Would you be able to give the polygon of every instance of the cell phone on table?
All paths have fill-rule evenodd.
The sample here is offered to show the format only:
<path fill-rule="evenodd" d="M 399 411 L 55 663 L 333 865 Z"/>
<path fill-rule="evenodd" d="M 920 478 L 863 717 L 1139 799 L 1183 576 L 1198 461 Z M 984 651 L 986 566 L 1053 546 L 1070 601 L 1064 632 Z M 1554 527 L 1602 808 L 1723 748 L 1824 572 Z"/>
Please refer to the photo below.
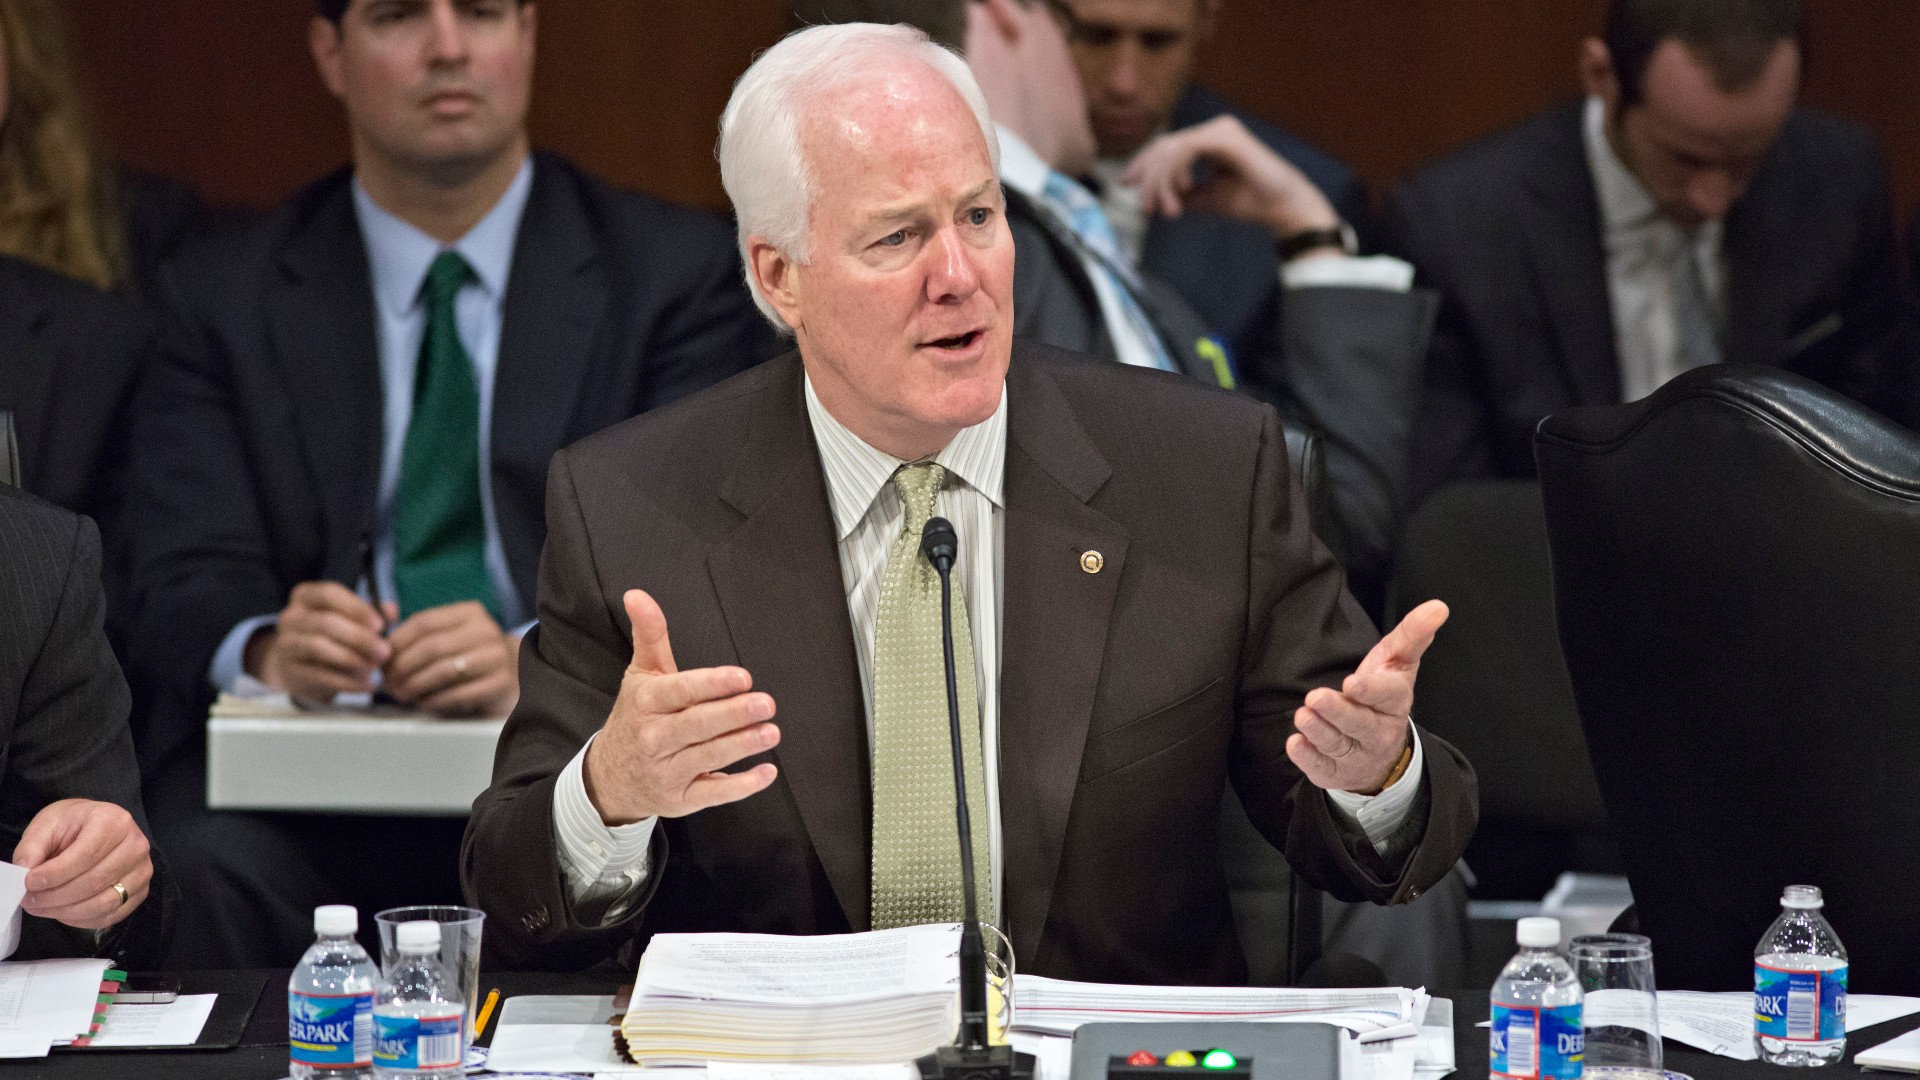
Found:
<path fill-rule="evenodd" d="M 132 974 L 128 978 L 114 998 L 114 1004 L 162 1004 L 174 1002 L 180 993 L 181 983 L 179 976 L 146 974 Z"/>

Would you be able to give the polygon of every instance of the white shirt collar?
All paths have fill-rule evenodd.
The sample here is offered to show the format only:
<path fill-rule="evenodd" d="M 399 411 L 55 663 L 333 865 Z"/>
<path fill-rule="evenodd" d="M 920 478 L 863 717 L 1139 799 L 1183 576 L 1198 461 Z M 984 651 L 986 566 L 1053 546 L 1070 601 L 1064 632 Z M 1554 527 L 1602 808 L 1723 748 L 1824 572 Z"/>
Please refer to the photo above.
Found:
<path fill-rule="evenodd" d="M 355 177 L 352 188 L 356 210 L 369 257 L 375 298 L 390 317 L 404 317 L 421 302 L 421 289 L 432 262 L 444 248 L 436 239 L 378 205 Z M 496 300 L 505 294 L 519 227 L 531 190 L 533 163 L 529 156 L 495 206 L 451 247 L 470 264 L 480 287 Z"/>
<path fill-rule="evenodd" d="M 996 124 L 1001 149 L 1000 179 L 1008 187 L 1032 199 L 1041 199 L 1049 176 L 1054 171 L 1027 142 L 1003 125 Z"/>
<path fill-rule="evenodd" d="M 805 398 L 809 419 L 822 457 L 838 540 L 843 541 L 856 529 L 896 471 L 908 463 L 871 446 L 845 427 L 821 404 L 809 375 L 805 379 Z M 933 461 L 1003 510 L 1007 399 L 1004 384 L 998 407 L 989 418 L 958 433 Z"/>
<path fill-rule="evenodd" d="M 1604 100 L 1591 96 L 1586 103 L 1584 119 L 1584 135 L 1590 173 L 1596 189 L 1604 232 L 1612 234 L 1641 228 L 1662 218 L 1658 206 L 1637 178 L 1619 158 L 1607 137 Z"/>

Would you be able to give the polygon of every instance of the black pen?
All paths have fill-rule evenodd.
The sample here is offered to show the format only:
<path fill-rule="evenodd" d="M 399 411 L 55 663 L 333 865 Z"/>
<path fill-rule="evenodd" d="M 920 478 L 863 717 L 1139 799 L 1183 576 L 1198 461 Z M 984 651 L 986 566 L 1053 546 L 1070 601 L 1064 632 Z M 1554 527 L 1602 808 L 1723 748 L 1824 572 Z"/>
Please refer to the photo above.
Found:
<path fill-rule="evenodd" d="M 391 633 L 392 627 L 388 621 L 376 574 L 374 549 L 371 532 L 363 532 L 360 550 L 362 575 L 365 581 L 370 599 L 381 621 L 381 631 L 383 637 Z"/>

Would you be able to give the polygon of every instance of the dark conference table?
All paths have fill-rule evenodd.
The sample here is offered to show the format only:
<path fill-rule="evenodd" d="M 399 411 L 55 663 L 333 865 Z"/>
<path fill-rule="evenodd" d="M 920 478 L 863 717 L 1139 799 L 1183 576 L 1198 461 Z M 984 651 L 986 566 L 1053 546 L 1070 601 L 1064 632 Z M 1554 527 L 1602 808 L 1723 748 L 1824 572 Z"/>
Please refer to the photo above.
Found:
<path fill-rule="evenodd" d="M 86 1080 L 279 1080 L 287 1075 L 285 986 L 290 972 L 282 970 L 270 974 L 240 1048 L 224 1051 L 178 1051 L 141 1053 L 102 1051 L 57 1052 L 48 1059 L 0 1061 L 0 1080 L 35 1078 Z M 1480 1080 L 1487 1076 L 1487 1031 L 1474 1026 L 1488 1017 L 1488 994 L 1481 990 L 1471 995 L 1439 994 L 1454 998 L 1456 1067 L 1452 1080 Z M 1806 1071 L 1722 1058 L 1669 1041 L 1665 1045 L 1666 1067 L 1699 1080 L 1781 1080 Z M 505 973 L 482 975 L 481 986 L 501 988 L 504 997 L 522 994 L 613 994 L 623 980 L 617 977 L 570 974 Z M 1822 1078 L 1865 1075 L 1851 1063 L 1854 1054 L 1920 1026 L 1920 1014 L 1849 1034 L 1846 1061 L 1810 1074 Z"/>

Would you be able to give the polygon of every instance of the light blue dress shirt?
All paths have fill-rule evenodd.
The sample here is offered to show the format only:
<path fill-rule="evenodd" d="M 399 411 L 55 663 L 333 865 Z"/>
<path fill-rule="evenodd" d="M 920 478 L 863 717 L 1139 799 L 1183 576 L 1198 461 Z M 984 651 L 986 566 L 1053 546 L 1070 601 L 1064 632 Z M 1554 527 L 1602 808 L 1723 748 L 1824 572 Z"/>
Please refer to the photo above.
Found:
<path fill-rule="evenodd" d="M 381 466 L 374 527 L 375 571 L 383 598 L 395 598 L 393 530 L 396 494 L 426 318 L 422 289 L 430 265 L 445 247 L 429 235 L 377 205 L 356 179 L 353 184 L 354 206 L 369 261 L 375 304 L 378 357 L 384 400 Z M 479 461 L 490 463 L 493 395 L 508 281 L 520 223 L 531 191 L 533 163 L 528 159 L 495 207 L 451 247 L 470 264 L 474 276 L 455 298 L 457 332 L 473 363 L 479 396 Z M 492 484 L 484 478 L 480 486 L 485 530 L 485 559 L 503 624 L 521 633 L 529 618 L 509 570 L 495 512 Z M 244 620 L 226 635 L 212 662 L 209 677 L 218 690 L 231 691 L 241 675 L 245 645 L 256 630 L 274 623 L 277 613 Z"/>

